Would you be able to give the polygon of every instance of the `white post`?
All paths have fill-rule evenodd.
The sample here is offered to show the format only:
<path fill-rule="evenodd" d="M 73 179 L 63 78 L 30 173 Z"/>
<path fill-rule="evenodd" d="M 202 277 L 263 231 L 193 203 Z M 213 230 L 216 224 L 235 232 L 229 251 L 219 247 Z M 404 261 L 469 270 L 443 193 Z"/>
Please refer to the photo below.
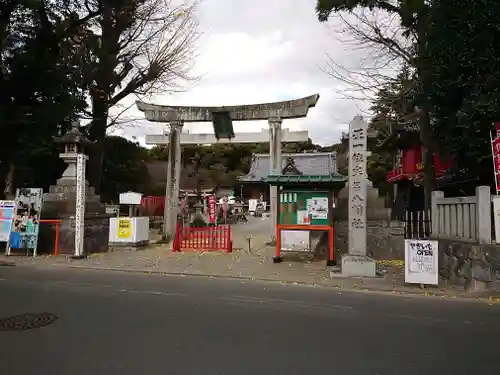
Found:
<path fill-rule="evenodd" d="M 269 143 L 270 159 L 270 175 L 281 175 L 282 165 L 281 131 L 282 121 L 278 111 L 272 111 L 276 113 L 270 113 L 270 116 L 268 120 L 269 124 L 270 144 Z M 270 208 L 271 212 L 270 223 L 270 232 L 271 242 L 275 241 L 276 234 L 277 212 L 276 201 L 278 192 L 277 191 L 277 186 L 270 186 Z"/>
<path fill-rule="evenodd" d="M 438 237 L 439 235 L 439 224 L 440 220 L 438 207 L 437 203 L 438 199 L 445 197 L 444 196 L 444 192 L 440 191 L 433 191 L 431 194 L 431 236 Z"/>
<path fill-rule="evenodd" d="M 479 244 L 492 244 L 491 233 L 492 218 L 491 215 L 491 201 L 490 186 L 477 186 L 476 189 L 476 214 L 477 236 Z"/>
<path fill-rule="evenodd" d="M 85 176 L 86 160 L 89 158 L 84 154 L 80 152 L 77 156 L 76 192 L 76 199 L 75 222 L 75 247 L 74 258 L 82 258 L 84 255 L 84 228 L 85 206 L 86 197 L 85 196 L 85 182 L 86 178 Z"/>
<path fill-rule="evenodd" d="M 175 159 L 175 163 L 174 167 L 175 175 L 174 181 L 173 188 L 172 216 L 172 233 L 175 233 L 175 230 L 177 222 L 177 216 L 180 211 L 180 203 L 179 199 L 180 193 L 180 184 L 182 164 L 181 163 L 181 152 L 182 152 L 180 140 L 183 126 L 183 123 L 179 121 L 174 124 L 175 130 L 177 134 L 176 137 L 176 143 L 175 152 L 176 150 Z"/>
<path fill-rule="evenodd" d="M 349 123 L 349 179 L 348 183 L 349 193 L 349 198 L 348 217 L 349 223 L 348 254 L 342 256 L 341 271 L 344 276 L 355 276 L 376 277 L 376 266 L 374 260 L 367 256 L 367 221 L 366 216 L 368 179 L 366 171 L 367 167 L 367 133 L 368 125 L 362 116 L 357 116 Z"/>

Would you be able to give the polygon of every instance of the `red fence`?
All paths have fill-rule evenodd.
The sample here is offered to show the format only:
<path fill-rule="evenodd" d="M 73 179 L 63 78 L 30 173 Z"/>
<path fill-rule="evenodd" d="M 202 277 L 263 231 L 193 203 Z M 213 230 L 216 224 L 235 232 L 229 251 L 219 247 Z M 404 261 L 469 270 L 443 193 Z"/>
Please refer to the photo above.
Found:
<path fill-rule="evenodd" d="M 232 252 L 231 231 L 231 225 L 221 225 L 202 227 L 198 228 L 192 227 L 184 227 L 181 225 L 177 225 L 173 247 L 173 251 L 191 250 L 210 251 L 224 251 L 228 253 Z"/>

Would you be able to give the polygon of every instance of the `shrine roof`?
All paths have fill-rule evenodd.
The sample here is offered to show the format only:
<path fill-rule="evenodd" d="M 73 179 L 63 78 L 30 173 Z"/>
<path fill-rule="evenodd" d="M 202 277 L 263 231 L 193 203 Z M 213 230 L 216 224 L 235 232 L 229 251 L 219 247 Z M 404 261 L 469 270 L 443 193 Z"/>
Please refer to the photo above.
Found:
<path fill-rule="evenodd" d="M 265 181 L 270 184 L 280 184 L 315 183 L 345 183 L 347 179 L 346 177 L 337 173 L 329 175 L 271 175 L 267 177 Z"/>
<path fill-rule="evenodd" d="M 333 175 L 340 175 L 337 173 L 336 154 L 329 152 L 319 152 L 317 153 L 298 153 L 282 154 L 282 170 L 287 165 L 289 158 L 293 158 L 295 166 L 302 175 L 317 176 L 325 176 L 329 177 Z M 253 154 L 252 163 L 248 174 L 238 177 L 238 181 L 243 182 L 266 182 L 266 180 L 270 174 L 270 154 Z"/>

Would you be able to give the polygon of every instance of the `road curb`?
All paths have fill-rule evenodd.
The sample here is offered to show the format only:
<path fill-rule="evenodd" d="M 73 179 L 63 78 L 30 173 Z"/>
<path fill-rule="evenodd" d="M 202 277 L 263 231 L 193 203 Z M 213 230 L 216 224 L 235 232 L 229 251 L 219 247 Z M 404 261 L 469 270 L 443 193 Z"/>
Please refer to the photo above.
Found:
<path fill-rule="evenodd" d="M 491 305 L 496 304 L 500 304 L 500 298 L 496 298 L 481 296 L 477 296 L 451 295 L 441 291 L 423 291 L 414 290 L 408 291 L 392 289 L 360 288 L 352 288 L 334 285 L 319 283 L 312 283 L 297 281 L 288 281 L 255 277 L 213 274 L 201 273 L 168 272 L 156 270 L 125 268 L 103 267 L 98 267 L 81 265 L 61 264 L 52 264 L 47 267 L 66 268 L 96 271 L 106 271 L 164 276 L 193 277 L 205 277 L 219 279 L 228 279 L 246 281 L 253 281 L 286 285 L 295 285 L 309 287 L 317 287 L 329 289 L 340 292 L 347 292 L 377 294 L 405 297 L 444 299 L 454 301 L 487 303 Z M 22 265 L 26 267 L 38 266 L 40 265 Z"/>

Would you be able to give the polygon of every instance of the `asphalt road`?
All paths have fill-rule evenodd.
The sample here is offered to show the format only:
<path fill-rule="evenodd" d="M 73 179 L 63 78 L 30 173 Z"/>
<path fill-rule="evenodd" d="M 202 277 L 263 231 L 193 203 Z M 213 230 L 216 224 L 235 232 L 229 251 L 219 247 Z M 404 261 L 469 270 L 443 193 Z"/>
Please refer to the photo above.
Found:
<path fill-rule="evenodd" d="M 6 324 L 0 320 L 0 374 L 19 375 L 49 374 L 58 375 L 164 374 L 195 375 L 252 375 L 333 374 L 352 375 L 365 374 L 446 375 L 495 374 L 500 370 L 500 306 L 476 302 L 450 301 L 426 297 L 406 297 L 364 293 L 348 293 L 314 287 L 197 277 L 163 276 L 96 271 L 60 270 L 35 270 L 19 267 L 0 267 L 0 319 L 21 313 L 51 313 L 57 315 L 57 321 L 43 327 L 21 331 L 5 331 Z"/>

